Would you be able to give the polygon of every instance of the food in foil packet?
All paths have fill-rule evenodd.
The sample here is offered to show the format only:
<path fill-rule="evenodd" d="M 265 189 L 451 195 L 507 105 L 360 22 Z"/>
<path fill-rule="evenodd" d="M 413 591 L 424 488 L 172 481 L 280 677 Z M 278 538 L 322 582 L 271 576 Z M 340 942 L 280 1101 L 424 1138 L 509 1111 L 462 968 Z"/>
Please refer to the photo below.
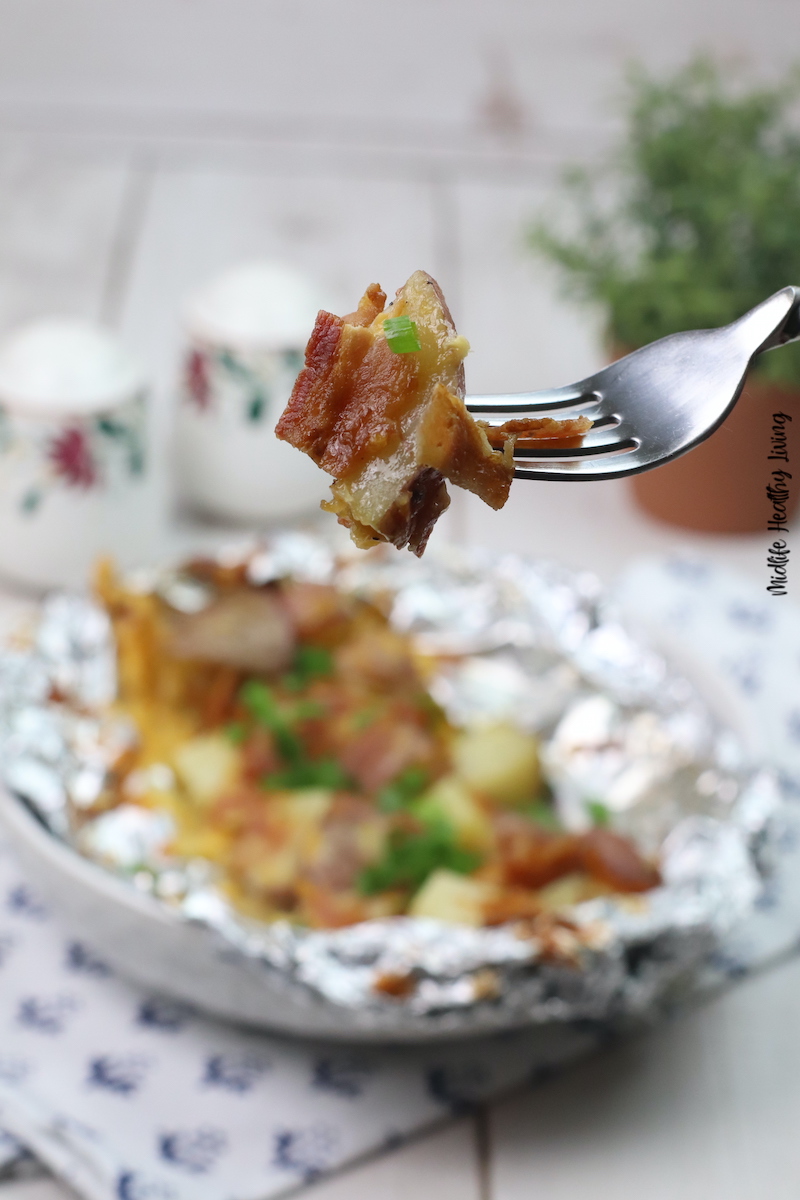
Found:
<path fill-rule="evenodd" d="M 321 930 L 400 913 L 474 926 L 496 925 L 511 920 L 550 921 L 570 904 L 602 895 L 646 892 L 661 882 L 657 866 L 631 840 L 608 827 L 606 811 L 596 804 L 594 827 L 578 832 L 565 829 L 554 806 L 536 735 L 505 719 L 462 729 L 451 721 L 426 687 L 439 665 L 437 656 L 422 654 L 409 636 L 394 629 L 379 604 L 330 584 L 284 578 L 260 584 L 249 579 L 246 561 L 234 570 L 210 560 L 195 560 L 177 571 L 181 587 L 202 589 L 202 608 L 177 611 L 166 592 L 132 590 L 106 561 L 98 572 L 96 592 L 110 619 L 116 645 L 119 683 L 114 712 L 131 722 L 137 737 L 116 764 L 97 802 L 79 813 L 82 823 L 128 805 L 167 813 L 175 824 L 167 852 L 182 859 L 204 858 L 218 867 L 221 888 L 241 912 L 264 921 L 282 918 Z"/>
<path fill-rule="evenodd" d="M 585 416 L 566 420 L 523 418 L 495 427 L 474 420 L 465 407 L 464 360 L 470 345 L 458 334 L 438 283 L 419 270 L 410 277 L 387 310 L 385 294 L 377 284 L 370 285 L 355 312 L 343 318 L 322 310 L 309 340 L 304 367 L 276 429 L 277 436 L 303 451 L 335 478 L 331 500 L 321 506 L 336 515 L 361 549 L 381 540 L 422 555 L 434 524 L 450 503 L 445 480 L 474 493 L 496 510 L 505 505 L 514 473 L 513 448 L 516 441 L 568 446 L 578 444 L 592 424 Z"/>
<path fill-rule="evenodd" d="M 266 1023 L 306 1033 L 395 1038 L 460 1035 L 540 1021 L 642 1014 L 692 972 L 730 926 L 753 908 L 768 866 L 768 830 L 781 798 L 771 773 L 748 765 L 730 731 L 717 723 L 686 682 L 629 632 L 592 577 L 549 565 L 444 548 L 422 562 L 377 551 L 337 559 L 318 539 L 287 532 L 260 546 L 121 578 L 108 562 L 97 573 L 95 599 L 63 595 L 47 600 L 31 648 L 0 654 L 0 737 L 4 781 L 56 836 L 167 906 L 175 923 L 202 923 L 223 939 L 236 962 L 261 965 Z M 232 1009 L 226 1000 L 219 1012 L 258 1021 L 261 1008 Z"/>

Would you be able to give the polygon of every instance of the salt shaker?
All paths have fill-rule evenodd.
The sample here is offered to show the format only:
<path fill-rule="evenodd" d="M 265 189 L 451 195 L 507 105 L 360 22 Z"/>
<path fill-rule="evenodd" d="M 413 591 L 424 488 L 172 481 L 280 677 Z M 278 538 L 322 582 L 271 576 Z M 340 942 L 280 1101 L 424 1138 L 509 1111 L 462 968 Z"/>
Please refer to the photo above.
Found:
<path fill-rule="evenodd" d="M 190 506 L 214 516 L 258 525 L 313 512 L 328 490 L 329 478 L 307 458 L 276 438 L 273 432 L 303 363 L 304 349 L 322 301 L 318 288 L 294 269 L 269 262 L 253 262 L 228 271 L 195 294 L 186 306 L 184 321 L 187 339 L 182 389 L 176 421 L 176 448 L 179 490 Z"/>
<path fill-rule="evenodd" d="M 0 572 L 12 579 L 39 588 L 84 585 L 97 558 L 108 553 L 128 564 L 147 554 L 148 468 L 146 445 L 146 388 L 141 370 L 114 335 L 81 319 L 54 318 L 36 321 L 10 333 L 0 344 Z"/>

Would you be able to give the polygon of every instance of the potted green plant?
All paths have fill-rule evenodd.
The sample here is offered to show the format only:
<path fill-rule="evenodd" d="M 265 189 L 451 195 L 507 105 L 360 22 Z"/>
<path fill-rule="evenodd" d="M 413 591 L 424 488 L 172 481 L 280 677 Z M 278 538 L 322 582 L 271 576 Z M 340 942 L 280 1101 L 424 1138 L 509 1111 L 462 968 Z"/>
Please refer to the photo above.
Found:
<path fill-rule="evenodd" d="M 792 113 L 800 94 L 800 78 L 794 73 L 778 85 L 745 91 L 708 59 L 697 59 L 666 80 L 656 80 L 639 71 L 630 75 L 627 102 L 628 133 L 621 150 L 599 171 L 572 170 L 565 179 L 569 230 L 541 219 L 529 233 L 532 246 L 561 269 L 568 290 L 605 308 L 610 352 L 619 354 L 676 331 L 726 324 L 789 282 L 800 285 L 800 135 Z M 773 412 L 781 410 L 791 415 L 792 449 L 798 468 L 795 503 L 800 493 L 800 346 L 792 345 L 759 358 L 738 406 L 712 438 L 684 457 L 632 480 L 638 500 L 652 514 L 688 528 L 736 532 L 765 529 L 767 518 L 768 457 Z"/>

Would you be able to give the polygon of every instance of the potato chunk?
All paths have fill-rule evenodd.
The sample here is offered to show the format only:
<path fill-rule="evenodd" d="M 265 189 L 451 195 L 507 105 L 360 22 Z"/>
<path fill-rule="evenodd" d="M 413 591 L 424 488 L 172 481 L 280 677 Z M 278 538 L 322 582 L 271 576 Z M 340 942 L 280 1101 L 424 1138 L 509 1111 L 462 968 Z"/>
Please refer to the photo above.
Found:
<path fill-rule="evenodd" d="M 442 868 L 433 872 L 413 899 L 408 910 L 411 916 L 432 918 L 451 923 L 480 927 L 484 922 L 484 914 L 487 905 L 495 895 L 496 889 L 493 884 L 470 878 Z"/>
<path fill-rule="evenodd" d="M 460 845 L 471 851 L 486 852 L 491 850 L 494 839 L 492 824 L 480 803 L 460 779 L 455 776 L 448 776 L 439 780 L 435 785 L 420 801 L 426 813 L 434 814 L 444 819 L 452 828 Z"/>
<path fill-rule="evenodd" d="M 538 740 L 533 736 L 505 722 L 469 729 L 458 738 L 454 750 L 454 761 L 457 777 L 468 787 L 501 805 L 516 806 L 532 800 L 540 789 L 542 781 L 539 758 Z"/>
<path fill-rule="evenodd" d="M 208 734 L 195 737 L 178 746 L 173 756 L 173 765 L 180 780 L 192 800 L 203 807 L 213 802 L 224 790 L 235 782 L 239 771 L 240 757 L 238 750 L 223 736 L 218 734 Z"/>

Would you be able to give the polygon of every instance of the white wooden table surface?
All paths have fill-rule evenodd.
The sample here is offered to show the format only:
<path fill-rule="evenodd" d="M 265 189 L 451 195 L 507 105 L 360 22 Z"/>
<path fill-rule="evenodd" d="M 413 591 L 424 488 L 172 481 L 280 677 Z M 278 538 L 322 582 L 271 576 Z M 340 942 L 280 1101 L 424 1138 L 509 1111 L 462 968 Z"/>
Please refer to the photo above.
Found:
<path fill-rule="evenodd" d="M 262 254 L 310 269 L 346 309 L 373 278 L 394 289 L 419 265 L 437 275 L 474 350 L 468 365 L 472 390 L 536 388 L 580 378 L 603 361 L 593 319 L 556 298 L 552 277 L 523 252 L 524 223 L 551 194 L 554 167 L 566 157 L 593 154 L 614 124 L 601 102 L 626 58 L 635 53 L 657 65 L 678 62 L 692 46 L 712 43 L 770 73 L 796 55 L 800 25 L 795 0 L 678 3 L 566 0 L 558 6 L 407 0 L 401 9 L 352 0 L 334 7 L 239 0 L 216 7 L 208 0 L 119 3 L 108 26 L 100 0 L 0 0 L 0 333 L 21 319 L 54 312 L 86 314 L 116 326 L 151 369 L 158 411 L 156 426 L 163 457 L 180 342 L 179 305 L 188 290 L 228 264 Z M 566 1076 L 307 1190 L 317 1200 L 402 1200 L 411 1193 L 451 1200 L 674 1200 L 796 1200 L 800 1193 L 800 962 L 793 961 L 666 1028 L 579 1066 Z M 518 485 L 501 515 L 462 495 L 446 518 L 449 537 L 552 556 L 596 571 L 608 581 L 635 556 L 686 546 L 765 582 L 765 537 L 681 536 L 634 511 L 624 482 Z M 67 1193 L 54 1181 L 36 1180 L 0 1186 L 1 1200 L 53 1200 Z M 382 57 L 355 54 L 352 33 L 368 18 Z M 8 587 L 0 596 L 0 626 L 27 602 Z M 270 30 L 254 54 L 248 23 Z M 425 46 L 408 35 L 416 23 L 425 22 Z M 410 63 L 416 86 L 402 90 Z M 311 38 L 307 18 L 321 26 Z"/>

